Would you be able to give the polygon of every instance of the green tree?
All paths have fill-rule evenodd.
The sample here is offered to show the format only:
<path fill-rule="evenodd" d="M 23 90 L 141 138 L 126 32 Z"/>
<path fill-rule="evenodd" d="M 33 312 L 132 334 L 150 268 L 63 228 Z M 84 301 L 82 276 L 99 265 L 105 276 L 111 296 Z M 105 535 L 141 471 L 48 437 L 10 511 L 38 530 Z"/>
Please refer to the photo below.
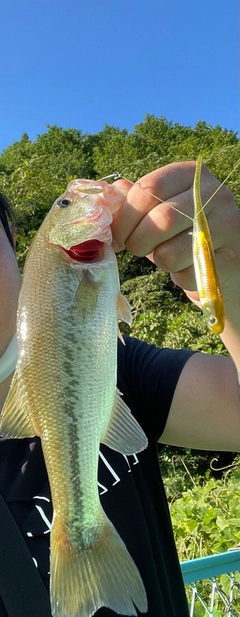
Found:
<path fill-rule="evenodd" d="M 23 164 L 25 160 L 31 159 L 33 152 L 33 145 L 26 133 L 24 133 L 20 141 L 14 143 L 4 150 L 0 157 L 0 172 L 5 173 L 9 178 L 13 172 Z"/>
<path fill-rule="evenodd" d="M 222 129 L 218 124 L 214 127 L 200 120 L 187 136 L 180 141 L 170 143 L 169 150 L 170 155 L 176 160 L 187 160 L 196 159 L 199 153 L 201 153 L 204 159 L 208 157 L 211 152 L 215 152 L 223 148 L 237 144 L 238 139 L 236 133 L 233 132 L 226 129 Z"/>
<path fill-rule="evenodd" d="M 97 134 L 97 142 L 93 149 L 93 154 L 94 166 L 98 177 L 103 177 L 115 171 L 127 175 L 127 172 L 129 161 L 134 159 L 134 153 L 131 147 L 128 146 L 128 131 L 125 129 L 121 130 L 105 124 L 104 130 Z"/>

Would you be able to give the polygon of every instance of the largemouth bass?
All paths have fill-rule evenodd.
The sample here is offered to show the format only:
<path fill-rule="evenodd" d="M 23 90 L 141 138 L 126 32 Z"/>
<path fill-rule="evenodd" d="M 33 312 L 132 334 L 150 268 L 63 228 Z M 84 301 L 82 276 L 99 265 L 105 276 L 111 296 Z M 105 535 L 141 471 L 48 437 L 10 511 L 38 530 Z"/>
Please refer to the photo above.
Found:
<path fill-rule="evenodd" d="M 117 189 L 104 182 L 96 183 L 89 181 L 75 180 L 70 183 L 65 193 L 56 201 L 37 232 L 27 258 L 19 300 L 17 327 L 18 345 L 18 362 L 0 422 L 0 434 L 7 438 L 40 437 L 50 483 L 54 513 L 51 535 L 50 588 L 51 609 L 54 617 L 90 617 L 103 605 L 122 615 L 137 615 L 135 605 L 142 612 L 147 612 L 147 601 L 144 586 L 138 570 L 116 530 L 105 514 L 99 499 L 97 479 L 100 442 L 126 455 L 135 453 L 147 447 L 147 438 L 116 390 L 118 317 L 130 322 L 131 316 L 129 305 L 120 293 L 116 258 L 111 246 L 111 210 L 119 197 Z"/>

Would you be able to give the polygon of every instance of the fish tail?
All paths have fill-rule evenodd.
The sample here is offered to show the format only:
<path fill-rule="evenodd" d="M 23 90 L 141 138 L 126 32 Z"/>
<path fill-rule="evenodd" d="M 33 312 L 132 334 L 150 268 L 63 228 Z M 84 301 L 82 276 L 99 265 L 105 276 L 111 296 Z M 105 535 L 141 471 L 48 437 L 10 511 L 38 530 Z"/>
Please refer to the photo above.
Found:
<path fill-rule="evenodd" d="M 116 530 L 103 512 L 103 522 L 93 542 L 91 542 L 91 529 L 84 546 L 82 541 L 73 543 L 69 539 L 67 528 L 55 518 L 51 534 L 51 568 L 50 591 L 52 613 L 54 617 L 90 617 L 102 606 L 108 607 L 120 615 L 137 615 L 135 605 L 141 613 L 147 612 L 147 600 L 144 586 L 138 570 Z"/>

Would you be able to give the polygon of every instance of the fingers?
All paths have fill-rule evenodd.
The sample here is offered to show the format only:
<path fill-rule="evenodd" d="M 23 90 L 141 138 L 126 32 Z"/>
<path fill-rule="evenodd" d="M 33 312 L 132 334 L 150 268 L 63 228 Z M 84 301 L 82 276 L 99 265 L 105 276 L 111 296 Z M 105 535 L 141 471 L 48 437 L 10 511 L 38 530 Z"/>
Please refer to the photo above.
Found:
<path fill-rule="evenodd" d="M 112 228 L 114 240 L 120 251 L 125 245 L 133 254 L 139 256 L 146 255 L 164 270 L 176 271 L 188 267 L 192 262 L 191 239 L 189 233 L 192 227 L 193 207 L 193 184 L 195 169 L 195 160 L 188 162 L 174 163 L 149 173 L 133 185 L 124 179 L 114 183 L 123 190 L 129 189 L 120 209 L 114 216 Z M 233 202 L 231 193 L 223 186 L 208 203 L 205 211 L 209 218 L 215 248 L 219 248 L 225 241 L 229 217 L 229 210 L 226 210 L 226 200 Z M 201 180 L 201 193 L 204 205 L 221 184 L 203 165 Z"/>
<path fill-rule="evenodd" d="M 236 287 L 236 275 L 239 280 L 239 256 L 237 261 L 226 247 L 215 251 L 216 266 L 219 273 L 223 294 L 226 301 L 226 291 L 229 287 L 232 291 L 232 288 Z M 177 268 L 170 272 L 173 282 L 178 286 L 185 290 L 190 299 L 195 302 L 198 297 L 197 288 L 194 271 L 194 269 L 191 264 L 189 267 L 179 269 Z M 240 228 L 240 222 L 238 219 L 238 228 Z M 239 284 L 237 284 L 237 288 L 239 289 Z"/>
<path fill-rule="evenodd" d="M 114 218 L 112 229 L 114 238 L 119 244 L 120 249 L 127 245 L 129 250 L 140 256 L 150 252 L 151 248 L 145 240 L 153 233 L 163 229 L 167 229 L 171 225 L 172 217 L 177 216 L 171 206 L 171 202 L 175 203 L 174 197 L 190 188 L 193 179 L 195 162 L 192 165 L 187 163 L 187 173 L 183 173 L 185 164 L 180 162 L 179 164 L 172 164 L 148 174 L 131 186 L 121 209 Z M 162 205 L 161 202 L 169 200 L 170 206 Z M 123 179 L 114 183 L 118 186 L 123 183 Z M 138 228 L 143 220 L 143 225 Z"/>
<path fill-rule="evenodd" d="M 192 234 L 191 230 L 187 230 L 178 234 L 169 240 L 157 245 L 151 253 L 147 255 L 157 266 L 166 272 L 176 272 L 188 268 L 193 264 L 192 251 Z"/>
<path fill-rule="evenodd" d="M 114 240 L 118 243 L 120 251 L 126 244 L 130 251 L 139 256 L 147 255 L 155 249 L 159 242 L 163 242 L 187 229 L 191 229 L 193 213 L 193 184 L 195 169 L 195 161 L 173 163 L 147 174 L 133 185 L 125 180 L 120 180 L 115 183 L 118 187 L 129 190 L 121 208 L 114 217 L 112 228 Z M 201 186 L 203 204 L 211 196 L 220 184 L 210 173 L 207 168 L 203 167 Z M 206 211 L 211 211 L 215 203 L 213 199 L 208 205 Z"/>

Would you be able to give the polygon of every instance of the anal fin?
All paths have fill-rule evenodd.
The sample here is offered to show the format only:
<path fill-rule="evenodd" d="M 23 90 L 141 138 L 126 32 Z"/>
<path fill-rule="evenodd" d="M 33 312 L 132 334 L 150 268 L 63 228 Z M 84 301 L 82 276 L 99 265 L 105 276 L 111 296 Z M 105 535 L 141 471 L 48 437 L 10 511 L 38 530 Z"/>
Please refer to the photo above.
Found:
<path fill-rule="evenodd" d="M 101 439 L 101 443 L 105 444 L 112 449 L 122 453 L 122 454 L 129 455 L 136 453 L 146 448 L 148 444 L 147 438 L 142 428 L 134 417 L 126 404 L 122 399 L 119 390 L 117 390 L 115 400 L 114 407 L 106 433 Z"/>

